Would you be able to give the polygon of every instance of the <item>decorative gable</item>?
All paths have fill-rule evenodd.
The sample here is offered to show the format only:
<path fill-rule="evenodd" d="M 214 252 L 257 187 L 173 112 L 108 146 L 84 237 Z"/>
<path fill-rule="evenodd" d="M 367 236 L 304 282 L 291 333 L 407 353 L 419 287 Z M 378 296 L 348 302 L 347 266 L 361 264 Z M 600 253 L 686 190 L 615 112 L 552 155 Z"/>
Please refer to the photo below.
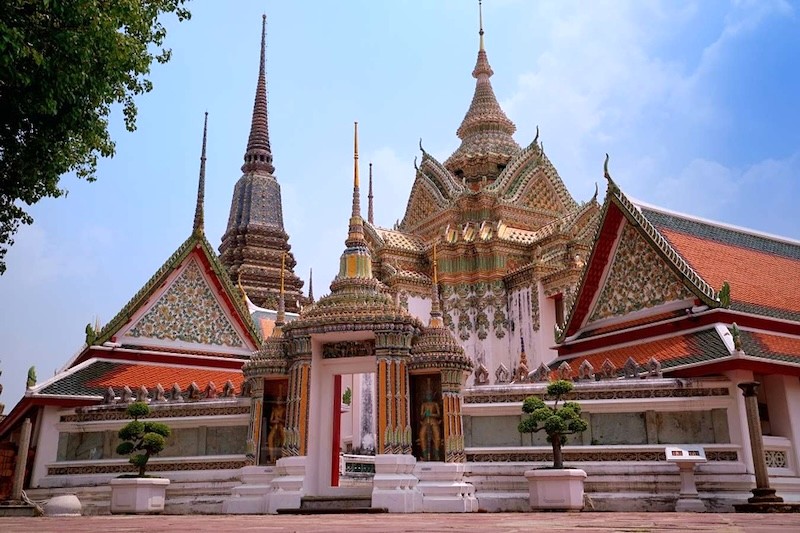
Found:
<path fill-rule="evenodd" d="M 420 174 L 414 186 L 407 206 L 406 213 L 401 225 L 402 230 L 412 230 L 428 219 L 446 206 L 445 200 L 427 178 Z"/>
<path fill-rule="evenodd" d="M 564 211 L 564 207 L 562 202 L 555 192 L 552 186 L 544 176 L 540 176 L 533 180 L 523 193 L 523 199 L 520 203 L 526 207 L 540 211 L 555 213 L 559 213 Z"/>
<path fill-rule="evenodd" d="M 693 298 L 693 294 L 654 249 L 631 224 L 626 223 L 624 227 L 610 268 L 599 296 L 589 316 L 589 323 L 657 306 L 665 303 Z"/>
<path fill-rule="evenodd" d="M 159 296 L 155 295 L 155 302 L 144 310 L 121 336 L 139 340 L 136 344 L 152 344 L 161 345 L 175 343 L 193 345 L 206 345 L 210 347 L 224 347 L 230 349 L 248 350 L 248 344 L 223 307 L 195 257 L 191 257 Z"/>

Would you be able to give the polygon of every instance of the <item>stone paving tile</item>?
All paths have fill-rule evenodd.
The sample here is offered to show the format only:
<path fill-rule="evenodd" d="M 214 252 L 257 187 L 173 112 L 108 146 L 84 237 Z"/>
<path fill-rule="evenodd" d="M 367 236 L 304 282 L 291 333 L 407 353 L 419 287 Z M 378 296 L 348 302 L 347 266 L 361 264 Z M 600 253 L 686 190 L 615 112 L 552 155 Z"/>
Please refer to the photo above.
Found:
<path fill-rule="evenodd" d="M 90 532 L 94 533 L 141 532 L 166 531 L 172 533 L 190 531 L 194 533 L 213 532 L 249 532 L 253 531 L 278 532 L 312 531 L 322 533 L 370 531 L 391 533 L 410 532 L 530 532 L 559 532 L 578 531 L 582 533 L 604 532 L 647 533 L 688 531 L 709 532 L 800 532 L 800 514 L 732 514 L 645 513 L 476 513 L 472 514 L 354 515 L 259 516 L 179 515 L 144 516 L 101 516 L 70 518 L 0 518 L 0 533 Z"/>

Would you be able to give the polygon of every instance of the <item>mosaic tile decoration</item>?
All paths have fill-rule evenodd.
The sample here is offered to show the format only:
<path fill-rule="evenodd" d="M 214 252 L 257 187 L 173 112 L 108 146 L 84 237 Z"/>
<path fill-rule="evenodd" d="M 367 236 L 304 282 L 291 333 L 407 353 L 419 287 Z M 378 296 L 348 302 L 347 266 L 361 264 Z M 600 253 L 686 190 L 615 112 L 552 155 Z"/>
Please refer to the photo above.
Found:
<path fill-rule="evenodd" d="M 236 347 L 244 347 L 245 343 L 231 323 L 216 298 L 213 291 L 204 277 L 196 260 L 191 260 L 184 270 L 153 306 L 138 321 L 128 332 L 129 336 L 212 345 Z"/>
<path fill-rule="evenodd" d="M 622 315 L 668 302 L 691 298 L 693 294 L 648 243 L 638 233 L 632 225 L 626 224 L 614 257 L 612 265 L 599 298 L 589 319 L 589 323 L 602 319 Z"/>

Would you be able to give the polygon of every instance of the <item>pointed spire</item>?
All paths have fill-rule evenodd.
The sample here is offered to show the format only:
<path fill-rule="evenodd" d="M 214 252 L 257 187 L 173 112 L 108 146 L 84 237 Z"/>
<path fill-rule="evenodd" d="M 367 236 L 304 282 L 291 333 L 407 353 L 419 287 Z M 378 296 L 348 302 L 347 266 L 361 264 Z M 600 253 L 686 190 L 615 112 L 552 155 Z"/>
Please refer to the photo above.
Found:
<path fill-rule="evenodd" d="M 429 327 L 434 328 L 440 328 L 444 326 L 440 304 L 438 284 L 438 270 L 437 247 L 437 243 L 435 241 L 433 247 L 433 263 L 432 268 L 433 272 L 432 295 Z"/>
<path fill-rule="evenodd" d="M 358 142 L 358 122 L 354 122 L 354 175 L 353 190 L 352 217 L 360 217 L 360 204 L 359 185 Z"/>
<path fill-rule="evenodd" d="M 360 202 L 358 148 L 358 122 L 354 122 L 354 168 L 353 189 L 352 208 L 348 238 L 346 242 L 347 246 L 367 246 L 364 240 L 363 225 L 363 221 L 360 211 Z"/>
<path fill-rule="evenodd" d="M 482 4 L 479 0 L 479 47 L 477 59 L 472 75 L 477 80 L 472 101 L 456 134 L 463 142 L 444 164 L 447 169 L 456 174 L 462 173 L 468 179 L 476 179 L 484 177 L 485 165 L 475 163 L 484 159 L 491 154 L 490 161 L 503 167 L 510 157 L 520 149 L 512 137 L 517 128 L 500 107 L 491 85 L 490 78 L 493 74 L 484 45 L 484 34 L 482 14 Z"/>
<path fill-rule="evenodd" d="M 269 174 L 274 173 L 273 159 L 269 139 L 265 64 L 266 32 L 266 15 L 262 15 L 262 29 L 260 66 L 255 97 L 250 133 L 242 167 L 243 172 L 263 171 Z"/>
<path fill-rule="evenodd" d="M 372 169 L 373 165 L 371 161 L 369 164 L 369 179 L 368 202 L 368 221 L 370 224 L 374 224 L 373 194 L 373 178 Z"/>
<path fill-rule="evenodd" d="M 479 38 L 480 42 L 479 46 L 479 50 L 484 50 L 484 33 L 482 19 L 482 2 L 483 1 L 479 0 Z"/>
<path fill-rule="evenodd" d="M 194 218 L 193 229 L 194 233 L 204 233 L 204 198 L 205 178 L 206 156 L 207 127 L 208 117 L 208 112 L 205 112 L 203 135 L 200 163 L 199 179 L 195 214 Z"/>
<path fill-rule="evenodd" d="M 363 221 L 360 211 L 359 173 L 358 156 L 358 123 L 354 122 L 354 168 L 352 208 L 347 239 L 345 242 L 346 248 L 340 260 L 340 272 L 336 279 L 353 278 L 372 278 L 372 267 L 370 253 L 364 235 Z"/>
<path fill-rule="evenodd" d="M 309 277 L 308 299 L 310 303 L 314 303 L 313 286 L 313 268 L 310 268 Z"/>

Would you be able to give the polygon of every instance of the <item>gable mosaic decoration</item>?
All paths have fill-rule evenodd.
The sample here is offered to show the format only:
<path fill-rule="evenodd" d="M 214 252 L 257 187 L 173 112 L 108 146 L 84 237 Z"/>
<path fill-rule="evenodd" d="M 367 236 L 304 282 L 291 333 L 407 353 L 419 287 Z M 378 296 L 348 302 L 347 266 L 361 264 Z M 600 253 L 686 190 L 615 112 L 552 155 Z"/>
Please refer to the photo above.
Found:
<path fill-rule="evenodd" d="M 138 337 L 235 347 L 245 347 L 244 342 L 231 324 L 203 275 L 196 261 L 192 260 L 162 296 L 129 331 L 128 335 Z"/>
<path fill-rule="evenodd" d="M 633 226 L 626 223 L 612 265 L 597 303 L 590 317 L 589 322 L 622 315 L 668 302 L 690 298 L 694 296 L 669 268 L 651 246 L 641 237 Z"/>

